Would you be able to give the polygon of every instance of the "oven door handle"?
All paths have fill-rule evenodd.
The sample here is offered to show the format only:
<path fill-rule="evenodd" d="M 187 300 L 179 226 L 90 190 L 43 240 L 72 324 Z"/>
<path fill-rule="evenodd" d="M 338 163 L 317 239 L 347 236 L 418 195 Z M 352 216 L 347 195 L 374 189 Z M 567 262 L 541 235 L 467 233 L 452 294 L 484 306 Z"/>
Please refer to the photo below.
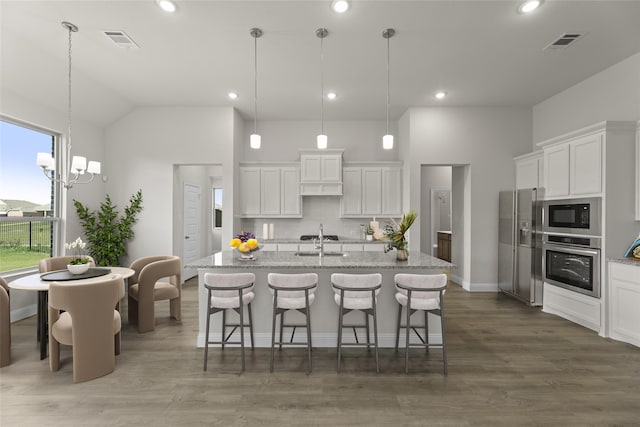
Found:
<path fill-rule="evenodd" d="M 601 253 L 599 249 L 587 248 L 583 248 L 566 245 L 560 245 L 552 243 L 543 242 L 543 249 L 548 250 L 554 250 L 559 252 L 563 252 L 578 255 L 593 256 L 597 256 Z"/>

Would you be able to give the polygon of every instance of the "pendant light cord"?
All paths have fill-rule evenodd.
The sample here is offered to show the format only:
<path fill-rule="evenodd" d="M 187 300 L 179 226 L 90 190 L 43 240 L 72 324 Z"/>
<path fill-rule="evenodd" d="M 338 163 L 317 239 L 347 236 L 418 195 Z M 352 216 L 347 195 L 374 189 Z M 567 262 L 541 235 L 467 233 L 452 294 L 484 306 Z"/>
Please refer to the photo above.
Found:
<path fill-rule="evenodd" d="M 390 83 L 389 85 L 390 77 L 389 79 L 390 69 L 390 37 L 387 37 L 387 83 L 386 106 L 386 133 L 388 136 L 389 132 L 389 91 Z"/>
<path fill-rule="evenodd" d="M 70 25 L 68 28 L 68 112 L 67 135 L 67 161 L 71 162 L 70 154 L 71 152 L 71 138 L 72 128 L 71 124 L 72 104 L 72 38 L 72 28 Z"/>
<path fill-rule="evenodd" d="M 257 134 L 257 42 L 258 34 L 253 34 L 254 40 L 254 134 Z"/>
<path fill-rule="evenodd" d="M 324 66 L 323 68 L 324 63 L 323 44 L 324 36 L 321 36 L 320 39 L 321 40 L 320 47 L 321 69 L 321 134 L 324 135 Z"/>

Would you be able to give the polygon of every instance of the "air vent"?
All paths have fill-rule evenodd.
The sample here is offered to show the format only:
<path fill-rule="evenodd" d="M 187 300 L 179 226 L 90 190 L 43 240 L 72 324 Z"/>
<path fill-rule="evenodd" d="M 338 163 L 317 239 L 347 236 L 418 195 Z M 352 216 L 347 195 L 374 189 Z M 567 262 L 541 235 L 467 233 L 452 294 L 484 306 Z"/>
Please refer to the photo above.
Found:
<path fill-rule="evenodd" d="M 562 35 L 555 40 L 543 49 L 556 49 L 565 48 L 576 42 L 576 41 L 584 36 L 584 34 L 576 33 L 567 33 Z"/>
<path fill-rule="evenodd" d="M 121 48 L 140 48 L 124 31 L 116 30 L 108 30 L 103 32 L 103 34 L 113 41 L 115 45 Z"/>

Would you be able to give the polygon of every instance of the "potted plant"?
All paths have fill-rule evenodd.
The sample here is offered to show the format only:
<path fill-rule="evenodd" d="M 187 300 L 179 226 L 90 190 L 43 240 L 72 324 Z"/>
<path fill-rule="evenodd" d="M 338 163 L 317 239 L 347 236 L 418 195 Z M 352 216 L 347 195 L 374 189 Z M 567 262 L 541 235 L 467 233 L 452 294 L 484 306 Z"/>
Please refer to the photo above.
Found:
<path fill-rule="evenodd" d="M 388 252 L 393 249 L 396 249 L 397 253 L 396 258 L 401 261 L 408 260 L 408 243 L 405 235 L 408 230 L 416 219 L 417 215 L 413 210 L 408 210 L 410 211 L 403 215 L 402 221 L 398 224 L 396 221 L 392 219 L 392 224 L 388 224 L 385 228 L 384 235 L 388 242 L 385 248 L 385 252 Z"/>
<path fill-rule="evenodd" d="M 140 190 L 130 197 L 129 204 L 124 210 L 124 215 L 120 215 L 117 208 L 112 202 L 109 195 L 107 194 L 98 211 L 92 211 L 80 202 L 74 199 L 74 205 L 83 228 L 85 236 L 90 244 L 89 253 L 94 259 L 95 263 L 100 266 L 120 266 L 120 258 L 127 255 L 126 244 L 134 235 L 132 227 L 142 209 L 142 194 Z"/>
<path fill-rule="evenodd" d="M 65 243 L 64 247 L 67 250 L 71 250 L 72 256 L 67 266 L 67 270 L 72 274 L 81 274 L 86 272 L 89 268 L 89 259 L 83 256 L 82 250 L 86 247 L 86 243 L 82 241 L 79 236 L 76 240 L 70 243 Z"/>

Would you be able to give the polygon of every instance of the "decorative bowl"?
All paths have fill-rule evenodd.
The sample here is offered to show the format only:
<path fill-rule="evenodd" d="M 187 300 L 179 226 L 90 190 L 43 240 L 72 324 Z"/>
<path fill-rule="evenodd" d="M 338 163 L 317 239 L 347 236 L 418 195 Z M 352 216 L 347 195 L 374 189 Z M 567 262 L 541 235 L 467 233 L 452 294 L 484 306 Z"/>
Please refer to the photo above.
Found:
<path fill-rule="evenodd" d="M 89 263 L 84 263 L 86 264 L 68 264 L 67 267 L 68 271 L 72 274 L 82 274 L 88 271 L 89 267 L 90 267 Z"/>

